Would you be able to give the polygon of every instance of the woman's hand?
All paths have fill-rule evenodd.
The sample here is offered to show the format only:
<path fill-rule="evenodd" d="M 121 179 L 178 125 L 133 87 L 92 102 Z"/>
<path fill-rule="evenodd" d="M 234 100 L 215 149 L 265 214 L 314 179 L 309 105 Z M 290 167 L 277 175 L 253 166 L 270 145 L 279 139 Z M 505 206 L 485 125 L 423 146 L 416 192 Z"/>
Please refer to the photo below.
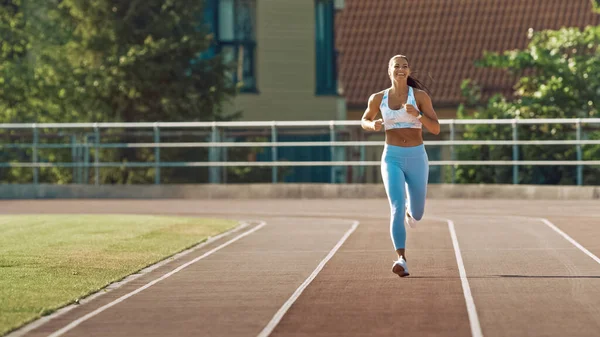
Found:
<path fill-rule="evenodd" d="M 383 119 L 379 119 L 375 120 L 376 116 L 380 112 L 379 108 L 383 95 L 382 91 L 371 95 L 368 102 L 368 106 L 363 115 L 361 121 L 361 125 L 363 129 L 371 131 L 380 131 L 383 126 Z"/>
<path fill-rule="evenodd" d="M 411 104 L 405 104 L 405 108 L 407 113 L 415 117 L 418 117 L 420 113 L 419 112 L 416 108 L 416 107 Z"/>
<path fill-rule="evenodd" d="M 431 99 L 427 93 L 421 90 L 417 90 L 415 93 L 415 97 L 418 105 L 421 109 L 422 113 L 422 117 L 420 120 L 424 127 L 428 129 L 432 134 L 438 135 L 440 132 L 440 126 L 438 118 L 432 105 Z"/>
<path fill-rule="evenodd" d="M 374 131 L 380 131 L 382 129 L 383 123 L 383 119 L 378 119 L 374 121 L 373 122 L 373 127 Z"/>

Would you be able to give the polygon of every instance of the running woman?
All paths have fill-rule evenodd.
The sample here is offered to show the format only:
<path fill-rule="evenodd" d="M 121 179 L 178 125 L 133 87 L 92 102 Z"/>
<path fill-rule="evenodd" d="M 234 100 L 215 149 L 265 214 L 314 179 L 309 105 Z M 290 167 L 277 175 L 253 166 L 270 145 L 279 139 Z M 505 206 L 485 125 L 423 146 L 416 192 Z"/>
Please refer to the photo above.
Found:
<path fill-rule="evenodd" d="M 440 126 L 429 95 L 425 92 L 426 88 L 417 80 L 412 77 L 407 56 L 397 55 L 391 58 L 388 65 L 388 72 L 391 82 L 391 87 L 383 91 L 372 94 L 368 101 L 368 106 L 362 117 L 361 125 L 364 130 L 377 131 L 385 128 L 385 143 L 381 161 L 381 173 L 391 210 L 390 225 L 391 238 L 398 257 L 392 267 L 392 272 L 402 277 L 409 275 L 405 251 L 406 235 L 405 224 L 413 229 L 424 214 L 429 168 L 428 159 L 423 142 L 422 125 L 431 133 L 438 135 L 440 131 Z M 381 112 L 381 118 L 376 120 L 377 114 Z"/>

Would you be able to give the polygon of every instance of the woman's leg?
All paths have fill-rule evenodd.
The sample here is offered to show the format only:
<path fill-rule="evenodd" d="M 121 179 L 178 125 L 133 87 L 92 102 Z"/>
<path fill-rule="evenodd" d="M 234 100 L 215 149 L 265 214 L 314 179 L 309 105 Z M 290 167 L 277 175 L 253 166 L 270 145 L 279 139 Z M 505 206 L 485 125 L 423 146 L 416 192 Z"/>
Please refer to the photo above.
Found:
<path fill-rule="evenodd" d="M 417 221 L 422 219 L 424 214 L 429 172 L 428 158 L 426 152 L 424 152 L 422 157 L 407 158 L 406 169 L 405 167 L 406 182 L 408 193 L 408 208 L 410 216 Z"/>
<path fill-rule="evenodd" d="M 401 167 L 401 163 L 397 159 L 383 156 L 381 167 L 382 178 L 388 198 L 391 213 L 390 226 L 390 232 L 393 244 L 399 257 L 405 255 L 406 231 L 404 224 L 405 206 L 405 178 L 404 173 Z"/>

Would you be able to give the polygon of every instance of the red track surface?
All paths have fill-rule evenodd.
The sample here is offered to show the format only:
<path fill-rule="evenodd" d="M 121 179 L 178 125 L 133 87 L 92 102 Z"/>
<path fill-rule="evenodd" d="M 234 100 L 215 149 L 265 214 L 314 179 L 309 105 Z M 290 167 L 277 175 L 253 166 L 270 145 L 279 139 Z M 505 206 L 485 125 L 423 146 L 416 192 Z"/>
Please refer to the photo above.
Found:
<path fill-rule="evenodd" d="M 0 201 L 0 213 L 126 213 L 199 215 L 251 221 L 251 225 L 223 237 L 140 276 L 121 286 L 71 309 L 18 331 L 10 336 L 47 336 L 60 331 L 62 336 L 259 336 L 367 336 L 600 336 L 600 238 L 600 206 L 597 201 L 445 200 L 428 200 L 426 216 L 417 229 L 408 230 L 407 253 L 411 276 L 401 279 L 390 271 L 395 256 L 389 235 L 388 207 L 386 199 L 376 200 L 155 200 Z M 456 242 L 451 236 L 455 228 Z M 360 224 L 352 231 L 357 220 Z"/>

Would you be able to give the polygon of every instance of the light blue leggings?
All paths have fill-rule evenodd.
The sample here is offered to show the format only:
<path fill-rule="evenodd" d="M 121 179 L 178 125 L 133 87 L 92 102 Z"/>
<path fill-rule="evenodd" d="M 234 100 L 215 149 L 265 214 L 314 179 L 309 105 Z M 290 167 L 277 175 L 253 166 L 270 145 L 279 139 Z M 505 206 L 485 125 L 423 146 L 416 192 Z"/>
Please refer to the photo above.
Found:
<path fill-rule="evenodd" d="M 392 241 L 396 250 L 405 248 L 406 236 L 406 230 L 404 225 L 405 209 L 405 202 L 408 198 L 408 211 L 415 220 L 419 220 L 423 217 L 425 205 L 428 177 L 429 171 L 428 158 L 423 144 L 412 147 L 403 147 L 386 144 L 385 145 L 381 161 L 381 172 L 383 181 L 390 205 L 391 214 L 390 229 Z M 409 193 L 407 198 L 405 190 Z"/>

